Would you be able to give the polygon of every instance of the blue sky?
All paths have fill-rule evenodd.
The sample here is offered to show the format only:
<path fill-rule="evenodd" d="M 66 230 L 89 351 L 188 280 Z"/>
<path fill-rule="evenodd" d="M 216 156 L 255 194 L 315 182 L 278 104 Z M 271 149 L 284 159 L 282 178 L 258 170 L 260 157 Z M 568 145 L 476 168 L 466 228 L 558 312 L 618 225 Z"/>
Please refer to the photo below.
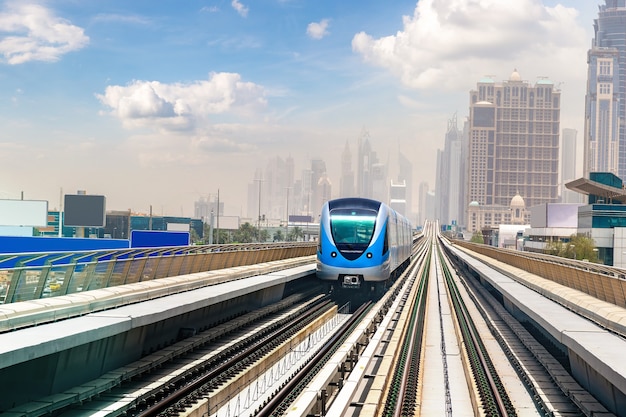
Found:
<path fill-rule="evenodd" d="M 46 1 L 0 1 L 0 198 L 45 199 L 58 208 L 61 193 L 73 194 L 78 190 L 107 195 L 107 209 L 147 212 L 151 205 L 157 214 L 192 215 L 193 201 L 219 190 L 228 215 L 245 214 L 246 188 L 256 168 L 263 168 L 271 157 L 293 155 L 298 173 L 315 157 L 324 157 L 336 191 L 339 185 L 340 153 L 347 140 L 354 148 L 357 139 L 365 129 L 381 159 L 393 161 L 399 149 L 414 163 L 414 185 L 426 180 L 434 189 L 436 150 L 442 147 L 448 119 L 456 112 L 461 122 L 468 114 L 469 91 L 483 75 L 491 74 L 504 81 L 516 67 L 523 79 L 533 82 L 543 75 L 561 86 L 563 94 L 562 127 L 577 128 L 582 142 L 586 59 L 599 0 L 515 0 L 331 1 L 279 0 L 191 1 L 52 0 Z"/>

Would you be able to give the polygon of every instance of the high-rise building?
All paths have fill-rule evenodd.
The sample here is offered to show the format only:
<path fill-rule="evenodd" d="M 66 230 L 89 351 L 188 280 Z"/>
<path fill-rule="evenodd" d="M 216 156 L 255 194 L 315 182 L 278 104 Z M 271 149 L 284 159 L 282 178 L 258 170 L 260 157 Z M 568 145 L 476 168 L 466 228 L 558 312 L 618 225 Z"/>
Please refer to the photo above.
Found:
<path fill-rule="evenodd" d="M 522 79 L 516 69 L 507 81 L 497 83 L 489 76 L 477 82 L 477 89 L 470 91 L 470 115 L 467 178 L 467 196 L 465 207 L 474 202 L 481 206 L 509 206 L 513 197 L 519 194 L 523 199 L 527 207 L 558 202 L 558 173 L 561 93 L 550 80 L 541 78 L 533 85 Z"/>
<path fill-rule="evenodd" d="M 357 180 L 356 191 L 358 197 L 367 198 L 372 198 L 373 193 L 372 174 L 372 168 L 373 164 L 377 163 L 376 153 L 372 151 L 368 132 L 364 130 L 358 140 Z"/>
<path fill-rule="evenodd" d="M 354 172 L 352 166 L 352 154 L 347 140 L 346 144 L 341 156 L 341 167 L 340 190 L 340 197 L 351 197 L 355 196 L 355 191 Z"/>
<path fill-rule="evenodd" d="M 265 212 L 263 204 L 267 204 L 267 199 L 262 199 L 263 183 L 263 174 L 261 169 L 256 168 L 253 181 L 248 184 L 247 201 L 248 201 L 247 208 L 247 217 L 253 220 L 255 225 L 259 221 L 259 217 Z"/>
<path fill-rule="evenodd" d="M 626 128 L 624 124 L 626 117 L 626 39 L 626 0 L 605 0 L 605 5 L 600 5 L 598 18 L 594 20 L 594 35 L 591 48 L 588 52 L 588 68 L 587 91 L 585 105 L 585 125 L 583 175 L 589 179 L 589 172 L 610 172 L 621 178 L 626 178 Z"/>
<path fill-rule="evenodd" d="M 371 169 L 371 174 L 372 192 L 371 197 L 375 200 L 383 202 L 387 204 L 389 203 L 389 195 L 387 175 L 387 166 L 384 164 L 379 162 L 372 164 Z"/>
<path fill-rule="evenodd" d="M 561 200 L 562 203 L 581 203 L 581 194 L 571 190 L 569 190 L 563 185 L 576 179 L 576 164 L 577 130 L 569 128 L 565 128 L 562 130 L 561 143 L 561 180 L 560 184 Z"/>
<path fill-rule="evenodd" d="M 419 206 L 417 214 L 417 225 L 424 226 L 426 220 L 434 220 L 434 218 L 428 216 L 427 209 L 427 196 L 429 192 L 429 187 L 427 182 L 423 181 L 419 183 L 419 191 L 418 189 L 419 199 Z"/>
<path fill-rule="evenodd" d="M 212 198 L 208 198 L 202 197 L 194 203 L 194 218 L 201 219 L 205 222 L 209 222 L 211 216 L 224 216 L 224 203 L 219 201 L 219 209 L 218 206 L 217 196 L 216 195 Z"/>
<path fill-rule="evenodd" d="M 319 216 L 321 213 L 321 208 L 327 201 L 331 200 L 332 196 L 332 184 L 325 172 L 320 178 L 316 186 L 317 190 L 317 194 L 319 199 L 318 203 L 319 207 L 316 212 L 316 216 L 313 218 L 314 222 L 319 222 Z"/>
<path fill-rule="evenodd" d="M 390 186 L 390 196 L 389 203 L 390 207 L 399 213 L 406 217 L 407 217 L 407 208 L 406 195 L 407 187 L 405 181 L 395 182 L 391 179 Z"/>
<path fill-rule="evenodd" d="M 277 156 L 268 161 L 265 171 L 263 185 L 263 194 L 262 198 L 263 206 L 263 214 L 269 219 L 282 219 L 286 210 L 288 190 L 293 186 L 294 178 L 294 165 L 293 158 L 290 156 L 285 159 Z"/>
<path fill-rule="evenodd" d="M 405 191 L 405 198 L 406 204 L 405 215 L 413 221 L 415 221 L 414 212 L 416 212 L 415 208 L 412 206 L 413 202 L 413 187 L 413 172 L 412 165 L 408 158 L 399 150 L 398 154 L 398 158 L 399 168 L 397 182 L 400 183 L 404 183 L 406 188 Z"/>
<path fill-rule="evenodd" d="M 310 181 L 311 199 L 310 197 L 311 205 L 311 214 L 315 220 L 321 212 L 324 197 L 321 193 L 324 188 L 317 187 L 320 181 L 327 173 L 325 160 L 320 159 L 311 159 L 311 177 Z"/>
<path fill-rule="evenodd" d="M 464 204 L 462 191 L 464 174 L 463 170 L 464 164 L 464 159 L 462 153 L 462 148 L 463 132 L 458 127 L 456 114 L 448 121 L 448 128 L 445 136 L 444 151 L 438 150 L 436 194 L 437 200 L 436 205 L 437 217 L 442 224 L 450 224 L 454 221 L 458 224 L 464 210 Z"/>

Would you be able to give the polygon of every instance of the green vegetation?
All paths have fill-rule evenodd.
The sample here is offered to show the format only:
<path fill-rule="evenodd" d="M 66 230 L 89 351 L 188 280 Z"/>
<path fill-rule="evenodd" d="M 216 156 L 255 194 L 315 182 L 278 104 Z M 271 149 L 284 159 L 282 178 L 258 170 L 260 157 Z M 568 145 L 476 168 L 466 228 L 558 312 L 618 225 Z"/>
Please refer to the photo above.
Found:
<path fill-rule="evenodd" d="M 479 231 L 475 231 L 470 240 L 473 243 L 478 243 L 483 244 L 484 242 L 484 240 L 481 232 Z"/>
<path fill-rule="evenodd" d="M 304 236 L 304 231 L 299 227 L 293 227 L 289 229 L 289 233 L 285 236 L 284 230 L 276 230 L 272 236 L 269 230 L 265 228 L 259 229 L 248 222 L 240 225 L 238 230 L 234 231 L 213 229 L 213 238 L 212 242 L 215 244 L 236 243 L 251 243 L 259 241 L 263 242 L 274 241 L 272 242 L 291 241 L 296 241 L 303 240 Z M 200 238 L 194 230 L 191 230 L 190 240 L 193 244 L 200 245 L 206 245 L 209 241 L 210 228 L 208 224 L 204 224 L 204 238 Z"/>
<path fill-rule="evenodd" d="M 549 242 L 546 247 L 546 253 L 557 256 L 580 260 L 587 260 L 591 262 L 597 263 L 599 262 L 598 255 L 598 251 L 595 247 L 593 239 L 582 235 L 572 235 L 568 242 L 557 241 Z"/>

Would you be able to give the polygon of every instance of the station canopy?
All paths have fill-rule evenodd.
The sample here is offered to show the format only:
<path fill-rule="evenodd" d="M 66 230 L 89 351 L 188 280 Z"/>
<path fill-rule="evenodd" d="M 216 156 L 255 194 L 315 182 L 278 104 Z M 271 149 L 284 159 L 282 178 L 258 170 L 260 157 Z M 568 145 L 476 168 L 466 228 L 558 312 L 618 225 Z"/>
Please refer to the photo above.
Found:
<path fill-rule="evenodd" d="M 593 195 L 604 200 L 607 203 L 617 202 L 626 203 L 626 189 L 614 187 L 585 178 L 580 178 L 565 184 L 565 187 L 570 190 L 587 195 Z"/>

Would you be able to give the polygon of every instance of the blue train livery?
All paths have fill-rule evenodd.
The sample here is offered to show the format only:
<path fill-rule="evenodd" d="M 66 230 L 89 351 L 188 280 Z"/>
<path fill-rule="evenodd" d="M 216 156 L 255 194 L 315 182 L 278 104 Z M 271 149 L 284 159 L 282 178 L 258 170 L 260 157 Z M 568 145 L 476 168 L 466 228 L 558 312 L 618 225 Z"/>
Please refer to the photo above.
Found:
<path fill-rule="evenodd" d="M 412 231 L 410 222 L 404 217 L 385 204 L 375 200 L 360 198 L 344 198 L 329 201 L 323 205 L 320 220 L 319 241 L 317 251 L 316 274 L 319 279 L 342 288 L 356 288 L 373 291 L 384 287 L 388 279 L 410 262 L 412 246 Z"/>

